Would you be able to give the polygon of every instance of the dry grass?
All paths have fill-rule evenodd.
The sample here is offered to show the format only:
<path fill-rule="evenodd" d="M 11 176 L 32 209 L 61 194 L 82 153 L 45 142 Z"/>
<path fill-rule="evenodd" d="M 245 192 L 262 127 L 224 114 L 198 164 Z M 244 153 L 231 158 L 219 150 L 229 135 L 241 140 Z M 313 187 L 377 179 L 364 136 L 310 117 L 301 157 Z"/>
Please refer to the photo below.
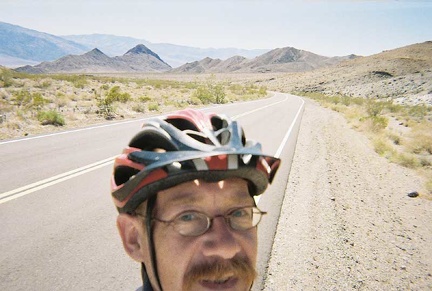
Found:
<path fill-rule="evenodd" d="M 427 192 L 432 193 L 432 107 L 423 105 L 409 106 L 398 105 L 388 101 L 368 100 L 361 98 L 354 98 L 343 96 L 329 96 L 317 93 L 296 93 L 299 95 L 303 95 L 317 101 L 323 106 L 342 113 L 354 128 L 366 134 L 372 141 L 375 151 L 380 155 L 392 162 L 408 168 L 414 169 L 426 179 L 425 188 Z"/>
<path fill-rule="evenodd" d="M 233 80 L 212 75 L 196 77 L 190 76 L 179 78 L 178 76 L 156 75 L 34 75 L 18 73 L 8 69 L 0 67 L 0 139 L 7 139 L 48 132 L 68 128 L 73 128 L 102 122 L 113 119 L 136 118 L 145 114 L 153 114 L 166 112 L 188 107 L 197 107 L 213 103 L 224 103 L 261 98 L 267 95 L 266 87 L 256 85 L 252 82 Z"/>

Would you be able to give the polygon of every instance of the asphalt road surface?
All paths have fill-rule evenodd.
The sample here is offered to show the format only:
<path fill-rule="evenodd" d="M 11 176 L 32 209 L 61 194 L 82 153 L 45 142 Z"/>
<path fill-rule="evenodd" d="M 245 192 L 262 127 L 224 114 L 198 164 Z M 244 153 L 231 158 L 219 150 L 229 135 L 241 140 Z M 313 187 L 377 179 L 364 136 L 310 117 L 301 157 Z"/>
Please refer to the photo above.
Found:
<path fill-rule="evenodd" d="M 106 124 L 53 134 L 0 142 L 0 180 L 1 188 L 0 198 L 1 244 L 0 263 L 0 290 L 134 290 L 141 285 L 140 266 L 134 262 L 124 253 L 115 223 L 117 213 L 111 200 L 109 186 L 113 158 L 121 152 L 131 138 L 139 129 L 143 119 Z M 247 138 L 261 141 L 265 153 L 280 156 L 283 162 L 274 182 L 258 202 L 260 208 L 269 212 L 259 227 L 259 249 L 258 278 L 253 289 L 259 290 L 263 285 L 268 258 L 270 253 L 291 164 L 304 102 L 297 96 L 276 93 L 272 98 L 262 100 L 211 107 L 203 110 L 226 114 L 238 120 L 245 130 Z"/>

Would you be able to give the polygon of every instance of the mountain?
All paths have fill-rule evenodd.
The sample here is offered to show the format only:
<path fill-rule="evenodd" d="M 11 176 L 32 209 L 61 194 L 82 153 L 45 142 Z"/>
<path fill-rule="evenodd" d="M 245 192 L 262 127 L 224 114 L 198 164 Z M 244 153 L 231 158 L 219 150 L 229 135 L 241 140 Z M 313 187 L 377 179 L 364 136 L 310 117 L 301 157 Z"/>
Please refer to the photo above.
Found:
<path fill-rule="evenodd" d="M 49 61 L 54 60 L 69 54 L 78 54 L 86 52 L 89 49 L 84 45 L 52 35 L 25 28 L 16 25 L 0 22 L 0 60 L 1 64 L 10 66 L 12 67 L 17 65 L 32 64 L 38 63 L 42 61 Z"/>
<path fill-rule="evenodd" d="M 144 45 L 141 44 L 128 51 L 122 56 L 115 57 L 111 58 L 98 49 L 96 48 L 82 55 L 69 55 L 52 62 L 44 62 L 35 66 L 27 66 L 18 68 L 15 70 L 19 72 L 36 73 L 92 73 L 125 72 L 161 72 L 170 70 L 172 68 L 162 60 L 157 54 L 150 50 Z"/>
<path fill-rule="evenodd" d="M 384 51 L 378 54 L 364 57 L 357 57 L 347 56 L 348 59 L 337 64 L 298 74 L 292 74 L 288 77 L 278 80 L 271 81 L 267 84 L 270 88 L 292 92 L 298 91 L 315 92 L 369 98 L 390 98 L 395 99 L 402 98 L 400 102 L 405 102 L 405 98 L 414 98 L 410 101 L 413 105 L 422 102 L 432 105 L 432 40 L 391 50 Z"/>
<path fill-rule="evenodd" d="M 333 58 L 322 56 L 306 51 L 290 47 L 278 48 L 249 60 L 240 56 L 235 56 L 224 61 L 217 59 L 206 58 L 200 61 L 188 63 L 173 70 L 173 72 L 184 73 L 213 73 L 236 72 L 301 72 L 313 70 L 322 67 L 336 64 L 347 59 L 357 58 L 353 55 L 342 57 L 333 57 Z"/>
<path fill-rule="evenodd" d="M 110 56 L 117 56 L 122 54 L 130 48 L 138 44 L 143 44 L 153 51 L 157 52 L 161 58 L 173 67 L 178 67 L 188 62 L 192 62 L 200 60 L 206 57 L 217 59 L 227 59 L 233 56 L 238 55 L 248 58 L 253 58 L 269 51 L 269 49 L 252 49 L 252 50 L 233 48 L 221 48 L 217 49 L 213 48 L 200 48 L 164 43 L 152 43 L 146 40 L 128 37 L 100 34 L 92 34 L 88 35 L 66 35 L 61 37 L 79 43 L 88 47 L 97 47 Z"/>

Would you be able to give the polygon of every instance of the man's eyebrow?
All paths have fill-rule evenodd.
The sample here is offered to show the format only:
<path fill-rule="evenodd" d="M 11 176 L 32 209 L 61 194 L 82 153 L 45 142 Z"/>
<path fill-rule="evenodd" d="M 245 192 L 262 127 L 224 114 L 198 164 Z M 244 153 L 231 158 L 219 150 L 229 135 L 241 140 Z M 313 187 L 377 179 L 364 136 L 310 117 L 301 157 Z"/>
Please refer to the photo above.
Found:
<path fill-rule="evenodd" d="M 193 194 L 189 192 L 185 191 L 186 192 L 181 192 L 171 199 L 169 201 L 170 205 L 176 205 L 193 204 L 202 201 L 209 199 L 203 195 L 197 194 L 195 193 Z M 251 197 L 248 192 L 240 191 L 236 191 L 236 192 L 229 196 L 223 198 L 225 199 L 236 204 L 241 204 L 245 201 L 245 197 Z"/>
<path fill-rule="evenodd" d="M 172 204 L 176 205 L 179 204 L 193 204 L 193 203 L 203 199 L 205 198 L 198 199 L 202 195 L 194 195 L 190 193 L 186 192 L 183 193 L 179 194 L 169 200 L 169 203 Z"/>

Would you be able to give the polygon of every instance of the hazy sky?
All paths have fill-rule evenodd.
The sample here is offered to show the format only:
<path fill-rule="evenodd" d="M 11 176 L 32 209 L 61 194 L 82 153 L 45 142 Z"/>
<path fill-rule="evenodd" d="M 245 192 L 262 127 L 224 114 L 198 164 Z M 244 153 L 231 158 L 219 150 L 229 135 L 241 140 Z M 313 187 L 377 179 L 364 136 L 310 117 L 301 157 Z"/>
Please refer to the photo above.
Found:
<path fill-rule="evenodd" d="M 212 47 L 216 48 L 231 47 L 251 49 L 256 48 L 273 48 L 290 46 L 328 56 L 355 54 L 368 55 L 414 43 L 432 40 L 432 0 L 415 1 L 401 0 L 362 1 L 358 0 L 346 1 L 329 0 L 325 1 L 255 0 L 128 0 L 0 0 L 0 21 L 5 22 L 56 35 L 83 34 L 100 33 L 134 37 L 156 43 L 163 42 L 205 48 Z"/>

